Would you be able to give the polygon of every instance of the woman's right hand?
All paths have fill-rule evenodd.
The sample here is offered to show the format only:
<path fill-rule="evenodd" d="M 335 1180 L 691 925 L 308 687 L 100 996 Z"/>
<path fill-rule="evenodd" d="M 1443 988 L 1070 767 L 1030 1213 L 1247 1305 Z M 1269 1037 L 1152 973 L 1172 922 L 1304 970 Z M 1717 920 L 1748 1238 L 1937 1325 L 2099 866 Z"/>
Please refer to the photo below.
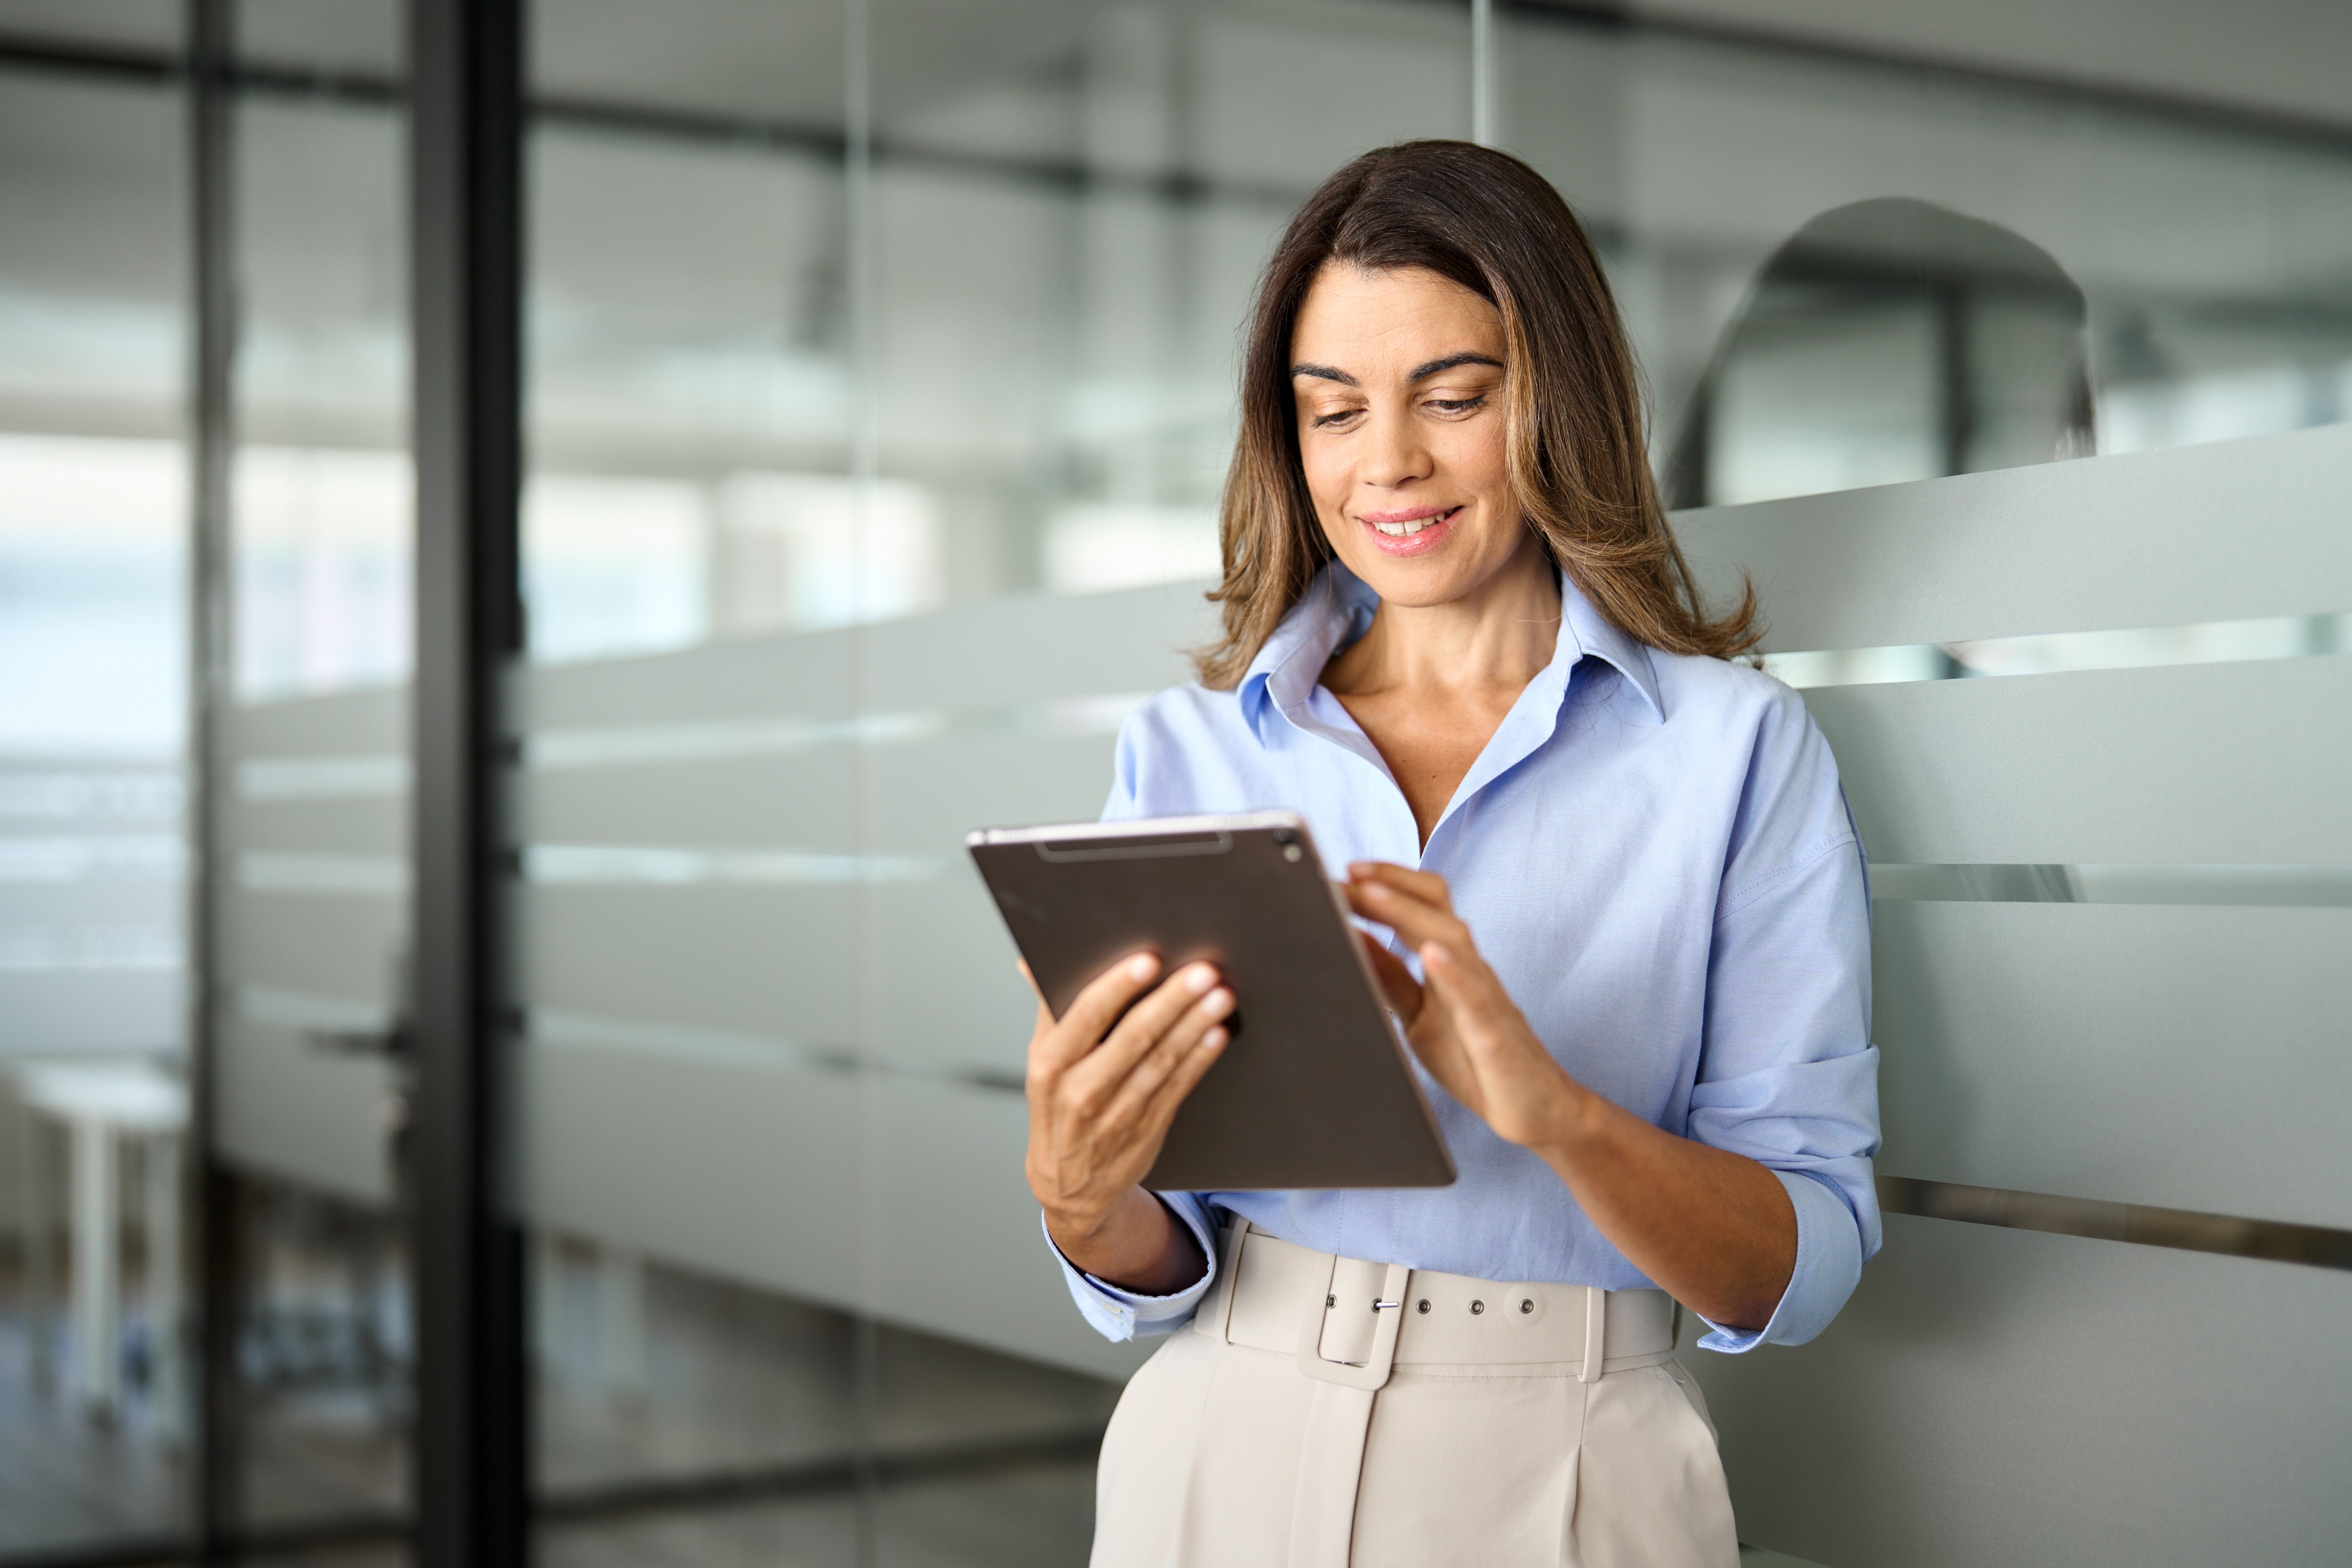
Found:
<path fill-rule="evenodd" d="M 1167 1245 L 1165 1209 L 1137 1185 L 1157 1157 L 1177 1108 L 1228 1043 L 1229 1031 L 1220 1022 L 1232 1013 L 1235 998 L 1207 962 L 1188 965 L 1143 995 L 1161 972 L 1160 959 L 1148 952 L 1133 955 L 1095 978 L 1055 1021 L 1041 998 L 1025 1072 L 1030 1126 L 1025 1173 L 1055 1239 L 1073 1263 L 1105 1279 L 1154 1274 Z"/>

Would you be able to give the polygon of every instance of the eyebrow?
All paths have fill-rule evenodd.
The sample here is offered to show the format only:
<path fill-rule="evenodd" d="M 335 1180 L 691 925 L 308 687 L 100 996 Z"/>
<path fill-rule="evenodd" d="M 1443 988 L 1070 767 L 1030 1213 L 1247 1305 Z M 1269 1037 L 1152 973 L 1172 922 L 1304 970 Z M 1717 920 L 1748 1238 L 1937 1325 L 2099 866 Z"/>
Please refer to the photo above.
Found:
<path fill-rule="evenodd" d="M 1470 364 L 1485 365 L 1498 369 L 1506 368 L 1501 361 L 1481 353 L 1464 352 L 1433 361 L 1417 367 L 1409 374 L 1408 381 L 1415 382 L 1453 369 Z"/>
<path fill-rule="evenodd" d="M 1413 369 L 1407 377 L 1408 382 L 1415 382 L 1464 365 L 1477 364 L 1505 370 L 1504 362 L 1490 356 L 1475 352 L 1464 352 L 1428 361 Z M 1331 381 L 1353 387 L 1361 386 L 1357 379 L 1348 372 L 1336 367 L 1314 362 L 1300 362 L 1290 368 L 1293 377 L 1308 377 Z"/>

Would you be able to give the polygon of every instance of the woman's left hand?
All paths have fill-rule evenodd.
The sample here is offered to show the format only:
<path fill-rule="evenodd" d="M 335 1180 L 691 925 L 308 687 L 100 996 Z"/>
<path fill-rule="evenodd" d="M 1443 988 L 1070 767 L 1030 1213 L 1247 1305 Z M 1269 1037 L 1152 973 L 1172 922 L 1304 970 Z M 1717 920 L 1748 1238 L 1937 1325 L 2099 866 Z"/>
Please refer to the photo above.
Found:
<path fill-rule="evenodd" d="M 1477 950 L 1440 876 L 1381 862 L 1350 866 L 1346 895 L 1356 914 L 1395 930 L 1423 958 L 1425 982 L 1417 982 L 1395 955 L 1363 939 L 1389 1000 L 1403 1019 L 1410 1045 L 1438 1082 L 1506 1140 L 1532 1149 L 1552 1167 L 1600 1232 L 1650 1280 L 1717 1323 L 1759 1329 L 1769 1322 L 1792 1273 L 1797 1249 L 1796 1212 L 1780 1179 L 1752 1159 L 1664 1131 L 1578 1083 L 1553 1060 Z"/>
<path fill-rule="evenodd" d="M 1405 1024 L 1408 1041 L 1427 1069 L 1453 1096 L 1484 1119 L 1506 1141 L 1540 1150 L 1563 1140 L 1590 1095 L 1550 1056 L 1481 955 L 1466 925 L 1454 911 L 1444 877 L 1384 862 L 1352 863 L 1345 890 L 1350 907 L 1365 919 L 1391 927 L 1423 959 L 1425 980 L 1418 983 L 1396 956 L 1367 938 L 1362 939 L 1388 998 Z"/>

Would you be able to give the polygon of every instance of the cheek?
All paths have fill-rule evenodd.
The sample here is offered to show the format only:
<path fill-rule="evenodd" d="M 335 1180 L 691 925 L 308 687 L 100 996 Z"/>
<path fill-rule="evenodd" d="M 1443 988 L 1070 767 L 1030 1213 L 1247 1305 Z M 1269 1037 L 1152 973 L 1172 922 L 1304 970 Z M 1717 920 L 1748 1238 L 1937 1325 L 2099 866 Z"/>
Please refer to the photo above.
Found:
<path fill-rule="evenodd" d="M 1445 464 L 1462 485 L 1483 493 L 1496 493 L 1508 488 L 1507 454 L 1504 425 L 1499 418 L 1482 418 L 1454 427 L 1454 440 L 1447 444 Z"/>
<path fill-rule="evenodd" d="M 1351 480 L 1351 474 L 1344 458 L 1333 449 L 1333 444 L 1317 441 L 1304 435 L 1301 441 L 1301 467 L 1307 487 L 1318 511 L 1327 514 L 1336 509 L 1346 498 Z"/>

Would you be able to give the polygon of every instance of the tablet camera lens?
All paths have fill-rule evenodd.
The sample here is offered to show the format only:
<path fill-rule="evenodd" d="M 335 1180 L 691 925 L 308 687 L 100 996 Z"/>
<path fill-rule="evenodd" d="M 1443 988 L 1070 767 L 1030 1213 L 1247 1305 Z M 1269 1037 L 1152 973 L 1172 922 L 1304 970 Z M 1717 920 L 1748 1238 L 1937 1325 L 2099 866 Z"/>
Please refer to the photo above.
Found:
<path fill-rule="evenodd" d="M 1303 858 L 1303 851 L 1297 843 L 1290 843 L 1284 847 L 1283 853 L 1285 860 L 1289 862 L 1296 863 Z"/>

